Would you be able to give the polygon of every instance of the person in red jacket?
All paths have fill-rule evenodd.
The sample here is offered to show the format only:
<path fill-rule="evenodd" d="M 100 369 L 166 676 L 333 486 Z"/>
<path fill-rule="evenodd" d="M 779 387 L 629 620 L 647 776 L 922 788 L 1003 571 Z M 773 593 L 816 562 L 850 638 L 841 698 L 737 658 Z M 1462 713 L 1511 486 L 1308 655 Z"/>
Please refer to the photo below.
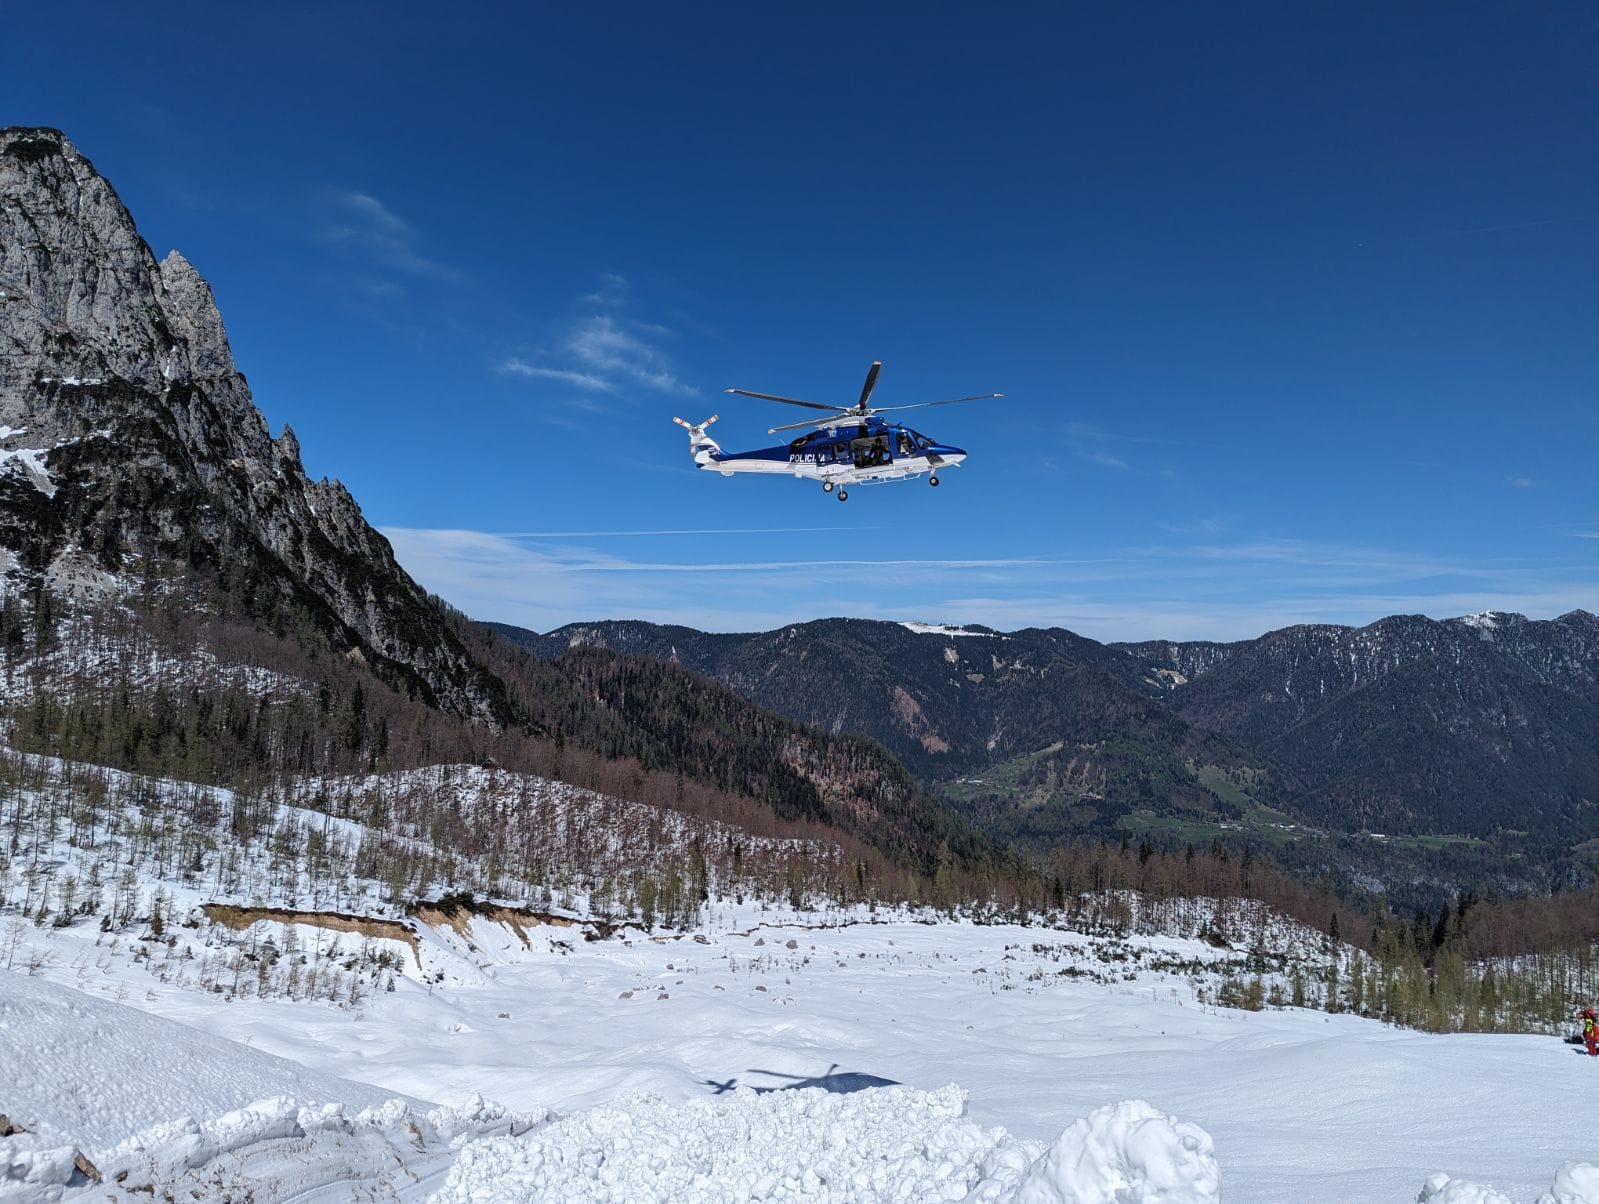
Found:
<path fill-rule="evenodd" d="M 1599 1056 L 1599 1021 L 1594 1008 L 1590 1006 L 1584 1008 L 1580 1014 L 1582 1019 L 1582 1035 L 1589 1056 Z"/>

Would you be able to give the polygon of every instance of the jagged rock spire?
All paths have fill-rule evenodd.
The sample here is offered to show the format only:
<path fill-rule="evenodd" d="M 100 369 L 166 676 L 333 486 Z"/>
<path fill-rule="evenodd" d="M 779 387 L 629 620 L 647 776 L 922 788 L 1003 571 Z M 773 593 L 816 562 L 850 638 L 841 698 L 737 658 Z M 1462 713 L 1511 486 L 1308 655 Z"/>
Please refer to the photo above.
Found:
<path fill-rule="evenodd" d="M 335 647 L 358 654 L 397 684 L 460 714 L 491 716 L 494 688 L 468 656 L 443 615 L 398 565 L 386 540 L 369 526 L 343 486 L 307 480 L 293 431 L 274 441 L 235 364 L 212 289 L 191 263 L 175 250 L 158 264 L 112 186 L 58 129 L 12 127 L 0 131 L 0 565 L 13 581 L 59 579 L 63 562 L 94 565 L 109 581 L 133 574 L 209 573 L 238 593 L 240 604 L 277 625 L 315 628 Z"/>

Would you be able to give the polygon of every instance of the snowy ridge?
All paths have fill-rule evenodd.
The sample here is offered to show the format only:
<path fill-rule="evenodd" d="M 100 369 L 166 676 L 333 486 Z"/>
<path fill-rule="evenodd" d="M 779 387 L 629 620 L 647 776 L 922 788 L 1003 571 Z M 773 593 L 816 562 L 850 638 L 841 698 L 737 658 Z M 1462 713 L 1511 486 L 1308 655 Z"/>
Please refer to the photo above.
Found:
<path fill-rule="evenodd" d="M 913 633 L 937 635 L 952 637 L 970 637 L 997 638 L 997 632 L 979 631 L 939 624 L 911 621 L 903 621 L 900 625 Z"/>

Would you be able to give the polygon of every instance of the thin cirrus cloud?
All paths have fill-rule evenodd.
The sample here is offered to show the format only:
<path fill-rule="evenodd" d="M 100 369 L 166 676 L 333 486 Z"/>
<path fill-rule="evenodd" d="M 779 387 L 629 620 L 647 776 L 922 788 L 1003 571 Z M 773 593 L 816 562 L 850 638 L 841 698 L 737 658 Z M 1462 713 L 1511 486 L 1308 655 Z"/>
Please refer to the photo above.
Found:
<path fill-rule="evenodd" d="M 531 364 L 519 357 L 512 357 L 502 362 L 501 371 L 505 374 L 535 379 L 556 381 L 582 389 L 605 392 L 613 392 L 615 387 L 611 382 L 600 376 L 590 372 L 548 367 Z"/>
<path fill-rule="evenodd" d="M 629 282 L 617 273 L 602 274 L 598 288 L 578 300 L 593 311 L 587 317 L 566 325 L 548 345 L 536 351 L 504 357 L 496 366 L 502 375 L 566 385 L 596 393 L 616 395 L 636 390 L 679 397 L 696 397 L 700 391 L 684 381 L 666 349 L 674 334 L 668 327 L 634 318 L 623 312 L 633 305 L 633 289 Z"/>
<path fill-rule="evenodd" d="M 760 630 L 830 616 L 985 624 L 1005 631 L 1024 626 L 1060 626 L 1100 640 L 1185 639 L 1234 640 L 1297 623 L 1364 624 L 1393 613 L 1425 613 L 1439 618 L 1491 609 L 1546 617 L 1599 605 L 1599 575 L 1592 568 L 1431 560 L 1394 550 L 1280 541 L 1138 550 L 1092 559 L 1042 556 L 883 561 L 833 558 L 740 561 L 626 557 L 563 539 L 676 532 L 503 533 L 387 528 L 398 558 L 418 581 L 473 616 L 546 631 L 576 621 L 626 617 L 719 630 Z"/>
<path fill-rule="evenodd" d="M 323 231 L 326 240 L 346 248 L 372 268 L 406 276 L 426 277 L 458 283 L 465 279 L 464 274 L 457 269 L 425 254 L 421 249 L 422 239 L 417 229 L 374 196 L 358 191 L 347 191 L 333 196 L 331 219 Z"/>
<path fill-rule="evenodd" d="M 679 378 L 672 369 L 664 352 L 647 339 L 646 335 L 660 336 L 665 333 L 664 328 L 636 323 L 627 324 L 610 314 L 596 314 L 578 325 L 567 340 L 566 349 L 589 370 L 643 386 L 654 391 L 692 397 L 698 392 Z"/>

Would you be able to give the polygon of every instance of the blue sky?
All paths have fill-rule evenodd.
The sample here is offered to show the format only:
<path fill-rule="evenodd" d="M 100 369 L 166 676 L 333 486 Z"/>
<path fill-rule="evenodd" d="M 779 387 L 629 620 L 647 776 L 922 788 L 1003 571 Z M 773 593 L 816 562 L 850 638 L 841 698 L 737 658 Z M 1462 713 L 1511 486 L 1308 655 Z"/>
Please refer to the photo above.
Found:
<path fill-rule="evenodd" d="M 1097 638 L 1243 638 L 1296 621 L 1363 623 L 1385 614 L 1599 608 L 1599 139 L 1592 85 L 1599 21 L 1592 5 L 401 5 L 100 5 L 13 6 L 0 103 L 7 122 L 61 126 L 113 181 L 158 255 L 178 246 L 214 285 L 239 362 L 272 426 L 294 425 L 310 472 L 342 478 L 418 579 L 473 615 L 544 629 L 578 619 L 633 616 L 731 631 L 832 615 L 1067 627 Z M 843 506 L 809 483 L 700 474 L 672 417 L 723 416 L 714 432 L 729 450 L 758 446 L 795 411 L 721 393 L 729 386 L 849 403 L 872 359 L 886 363 L 875 399 L 885 405 L 1002 390 L 1008 399 L 915 414 L 915 426 L 972 454 L 935 492 L 920 483 L 856 489 Z"/>

